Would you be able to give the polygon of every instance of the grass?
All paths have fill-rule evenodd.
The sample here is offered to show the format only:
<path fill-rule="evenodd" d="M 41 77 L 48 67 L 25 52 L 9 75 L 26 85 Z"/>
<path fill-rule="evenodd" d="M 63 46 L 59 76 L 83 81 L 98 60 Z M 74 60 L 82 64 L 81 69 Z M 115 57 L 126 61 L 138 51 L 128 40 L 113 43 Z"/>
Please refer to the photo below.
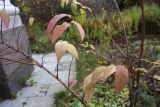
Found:
<path fill-rule="evenodd" d="M 47 34 L 45 30 L 45 29 L 42 24 L 35 23 L 33 26 L 28 28 L 29 35 L 29 39 L 31 44 L 31 49 L 33 53 L 44 53 L 53 51 L 52 44 L 50 43 L 49 45 L 48 42 Z"/>

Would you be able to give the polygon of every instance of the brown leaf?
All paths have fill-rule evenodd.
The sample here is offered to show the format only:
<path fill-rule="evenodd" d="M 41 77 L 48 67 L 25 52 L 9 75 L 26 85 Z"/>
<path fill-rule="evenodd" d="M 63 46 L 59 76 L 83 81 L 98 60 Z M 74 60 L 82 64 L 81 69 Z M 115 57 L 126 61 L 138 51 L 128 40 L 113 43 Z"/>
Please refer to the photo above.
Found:
<path fill-rule="evenodd" d="M 70 24 L 66 22 L 65 22 L 61 25 L 57 25 L 54 30 L 52 36 L 52 42 L 54 45 L 55 42 L 64 32 L 66 30 L 69 28 Z"/>
<path fill-rule="evenodd" d="M 1 10 L 0 12 L 0 16 L 3 22 L 7 28 L 8 28 L 10 20 L 9 16 L 6 10 Z"/>
<path fill-rule="evenodd" d="M 94 84 L 99 81 L 105 79 L 109 76 L 115 72 L 116 68 L 114 65 L 111 65 L 107 67 L 106 66 L 102 66 L 95 69 L 94 72 L 89 75 L 84 79 L 83 86 L 83 90 L 86 102 L 88 103 L 86 104 L 89 104 L 93 95 L 94 95 Z"/>
<path fill-rule="evenodd" d="M 55 16 L 54 16 L 49 23 L 47 27 L 47 32 L 49 37 L 50 36 L 52 31 L 56 24 L 59 20 L 65 17 L 67 17 L 71 18 L 71 15 L 65 14 L 60 14 Z"/>
<path fill-rule="evenodd" d="M 84 80 L 83 85 L 83 90 L 85 98 L 86 101 L 89 106 L 89 104 L 90 102 L 92 97 L 94 94 L 94 88 L 92 87 L 94 87 L 91 83 L 92 74 L 88 75 Z"/>
<path fill-rule="evenodd" d="M 74 21 L 70 22 L 74 24 L 75 24 L 77 28 L 80 33 L 81 40 L 83 41 L 85 36 L 85 33 L 83 27 L 78 23 Z"/>
<path fill-rule="evenodd" d="M 123 91 L 123 89 L 127 84 L 128 79 L 129 77 L 128 70 L 125 66 L 119 65 L 117 67 L 116 65 L 115 79 L 115 95 L 117 96 L 122 89 Z"/>
<path fill-rule="evenodd" d="M 95 69 L 92 76 L 91 83 L 94 84 L 101 80 L 105 80 L 106 79 L 116 71 L 116 67 L 113 65 L 108 66 L 106 67 L 107 66 L 102 66 Z"/>

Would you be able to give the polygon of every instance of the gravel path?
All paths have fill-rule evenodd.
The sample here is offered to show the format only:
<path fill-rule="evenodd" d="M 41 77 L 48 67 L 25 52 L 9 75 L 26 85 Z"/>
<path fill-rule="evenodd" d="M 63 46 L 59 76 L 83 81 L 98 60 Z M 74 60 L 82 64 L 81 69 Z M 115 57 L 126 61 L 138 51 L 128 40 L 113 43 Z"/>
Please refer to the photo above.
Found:
<path fill-rule="evenodd" d="M 61 92 L 59 91 L 65 90 L 63 86 L 55 79 L 42 69 L 38 67 L 35 66 L 31 77 L 26 83 L 27 86 L 23 88 L 17 94 L 16 99 L 12 100 L 7 100 L 3 101 L 0 103 L 0 107 L 55 107 L 54 104 L 54 93 Z M 59 66 L 59 78 L 60 78 L 67 84 L 68 77 L 67 79 L 67 77 L 69 68 L 72 60 L 72 56 L 68 54 L 66 54 L 62 59 Z M 54 74 L 56 74 L 56 70 L 55 72 L 56 66 L 56 58 L 55 53 L 51 53 L 44 56 L 44 66 L 50 70 Z M 71 79 L 75 79 L 76 77 L 76 71 L 75 73 L 76 67 L 76 61 L 74 58 L 73 61 L 71 71 Z M 42 54 L 34 54 L 33 57 L 35 59 L 39 62 L 41 63 L 42 61 Z"/>

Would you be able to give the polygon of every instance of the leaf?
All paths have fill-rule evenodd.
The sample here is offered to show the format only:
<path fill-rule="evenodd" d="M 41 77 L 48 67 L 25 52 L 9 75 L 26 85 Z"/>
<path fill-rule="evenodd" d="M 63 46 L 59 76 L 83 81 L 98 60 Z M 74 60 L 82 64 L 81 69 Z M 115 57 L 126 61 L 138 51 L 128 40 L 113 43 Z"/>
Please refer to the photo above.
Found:
<path fill-rule="evenodd" d="M 92 9 L 86 6 L 82 6 L 82 8 L 87 10 L 91 13 L 92 13 Z"/>
<path fill-rule="evenodd" d="M 123 89 L 127 84 L 128 79 L 129 77 L 128 70 L 125 66 L 119 65 L 117 67 L 116 65 L 115 79 L 115 95 L 117 96 L 122 89 L 123 91 Z"/>
<path fill-rule="evenodd" d="M 47 27 L 47 32 L 48 36 L 50 36 L 52 31 L 56 24 L 59 20 L 65 17 L 67 17 L 71 18 L 71 15 L 65 14 L 60 14 L 55 16 L 54 16 L 49 23 Z"/>
<path fill-rule="evenodd" d="M 90 102 L 92 97 L 94 94 L 94 87 L 91 83 L 90 85 L 91 82 L 92 74 L 88 75 L 84 80 L 83 85 L 83 90 L 85 98 L 86 101 L 89 106 L 89 104 Z"/>
<path fill-rule="evenodd" d="M 85 33 L 83 27 L 78 23 L 74 21 L 70 22 L 74 24 L 75 24 L 80 33 L 81 40 L 83 41 L 85 36 Z"/>
<path fill-rule="evenodd" d="M 104 80 L 105 79 L 115 72 L 116 68 L 114 65 L 111 65 L 107 67 L 106 66 L 102 66 L 95 69 L 94 72 L 89 75 L 84 79 L 83 86 L 83 90 L 86 102 L 88 103 L 86 104 L 89 104 L 93 95 L 94 95 L 94 84 L 101 80 Z"/>
<path fill-rule="evenodd" d="M 160 76 L 158 75 L 154 75 L 154 79 L 158 80 L 159 82 L 160 80 Z"/>
<path fill-rule="evenodd" d="M 59 62 L 62 57 L 63 55 L 64 57 L 65 52 L 66 54 L 67 48 L 68 43 L 65 41 L 60 41 L 55 44 L 55 50 L 58 64 Z"/>
<path fill-rule="evenodd" d="M 76 47 L 71 44 L 68 44 L 68 46 L 67 51 L 73 55 L 74 57 L 78 59 L 78 52 L 76 48 L 74 48 Z"/>
<path fill-rule="evenodd" d="M 86 101 L 88 105 L 89 105 L 89 104 L 91 101 L 91 99 L 94 94 L 94 88 L 91 84 L 91 86 L 86 88 L 84 92 L 85 98 Z"/>
<path fill-rule="evenodd" d="M 84 79 L 83 84 L 83 90 L 85 90 L 89 85 L 91 83 L 92 73 L 90 74 Z"/>
<path fill-rule="evenodd" d="M 6 10 L 1 10 L 0 12 L 0 16 L 3 22 L 8 29 L 9 25 L 10 19 L 8 14 Z"/>
<path fill-rule="evenodd" d="M 91 83 L 92 84 L 94 84 L 101 80 L 105 80 L 106 79 L 116 71 L 116 66 L 112 65 L 111 65 L 107 67 L 106 66 L 102 66 L 95 69 L 92 76 Z"/>
<path fill-rule="evenodd" d="M 73 88 L 77 83 L 77 80 L 70 80 L 68 86 L 69 84 L 69 88 Z"/>
<path fill-rule="evenodd" d="M 70 24 L 66 22 L 65 22 L 61 25 L 57 25 L 54 30 L 52 36 L 52 42 L 54 45 L 55 42 L 64 32 L 66 30 L 70 27 Z"/>
<path fill-rule="evenodd" d="M 92 45 L 90 45 L 90 48 L 93 50 L 95 50 L 95 47 Z"/>
<path fill-rule="evenodd" d="M 29 25 L 32 26 L 34 22 L 35 19 L 32 17 L 30 17 L 29 20 Z"/>

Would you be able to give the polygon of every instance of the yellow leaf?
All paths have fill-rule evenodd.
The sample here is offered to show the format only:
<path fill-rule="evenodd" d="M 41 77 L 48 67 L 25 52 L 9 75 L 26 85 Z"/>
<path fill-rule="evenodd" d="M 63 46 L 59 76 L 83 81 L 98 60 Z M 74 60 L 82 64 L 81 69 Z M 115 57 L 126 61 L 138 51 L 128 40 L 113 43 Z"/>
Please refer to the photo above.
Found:
<path fill-rule="evenodd" d="M 95 50 L 95 47 L 92 45 L 90 45 L 90 48 L 93 50 Z"/>
<path fill-rule="evenodd" d="M 32 17 L 30 17 L 29 20 L 29 25 L 32 26 L 34 22 L 35 19 Z"/>
<path fill-rule="evenodd" d="M 160 81 L 160 76 L 156 75 L 155 74 L 154 79 L 155 79 Z"/>
<path fill-rule="evenodd" d="M 65 54 L 67 50 L 68 42 L 64 41 L 58 41 L 55 45 L 55 49 L 57 60 L 57 62 L 59 62 L 63 55 L 64 57 L 64 53 Z"/>
<path fill-rule="evenodd" d="M 67 51 L 73 55 L 74 57 L 78 59 L 78 53 L 76 48 L 74 48 L 76 47 L 71 44 L 68 44 L 67 47 Z"/>

